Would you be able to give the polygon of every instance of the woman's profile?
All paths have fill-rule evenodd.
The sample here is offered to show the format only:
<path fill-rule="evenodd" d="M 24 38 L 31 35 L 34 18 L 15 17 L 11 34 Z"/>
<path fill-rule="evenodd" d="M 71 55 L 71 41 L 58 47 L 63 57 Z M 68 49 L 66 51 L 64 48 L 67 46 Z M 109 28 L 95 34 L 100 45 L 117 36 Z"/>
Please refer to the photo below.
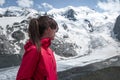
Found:
<path fill-rule="evenodd" d="M 53 40 L 55 36 L 55 34 L 58 30 L 58 26 L 55 20 L 54 19 L 47 16 L 39 16 L 41 17 L 31 19 L 31 21 L 30 21 L 28 29 L 29 39 L 26 43 L 24 47 L 25 51 L 22 59 L 20 67 L 17 74 L 16 80 L 57 80 L 57 78 L 56 63 L 53 52 L 49 47 L 51 44 L 51 40 Z"/>

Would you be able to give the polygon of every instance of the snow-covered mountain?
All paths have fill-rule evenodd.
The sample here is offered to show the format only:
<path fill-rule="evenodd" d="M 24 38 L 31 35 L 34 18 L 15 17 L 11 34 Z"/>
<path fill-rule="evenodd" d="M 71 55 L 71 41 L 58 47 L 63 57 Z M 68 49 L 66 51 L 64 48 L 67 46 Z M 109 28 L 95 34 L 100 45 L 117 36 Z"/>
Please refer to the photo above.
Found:
<path fill-rule="evenodd" d="M 28 7 L 28 9 L 14 6 L 10 6 L 12 7 L 0 8 L 0 14 L 2 18 L 2 16 L 5 17 L 14 17 L 23 16 L 27 16 L 29 14 L 34 14 L 39 13 L 37 11 L 33 9 L 29 9 Z"/>
<path fill-rule="evenodd" d="M 55 55 L 57 62 L 58 67 L 58 71 L 69 69 L 73 67 L 80 66 L 84 66 L 92 63 L 99 62 L 104 60 L 115 56 L 120 55 L 120 43 L 114 38 L 113 31 L 114 26 L 117 16 L 118 18 L 119 13 L 115 12 L 116 13 L 112 13 L 106 12 L 100 13 L 87 7 L 75 7 L 70 6 L 63 8 L 59 9 L 55 9 L 55 8 L 47 12 L 47 16 L 48 15 L 54 18 L 57 22 L 59 26 L 59 30 L 53 43 L 50 47 L 55 51 Z M 32 9 L 25 9 L 17 7 L 10 7 L 6 8 L 0 8 L 0 53 L 1 55 L 6 54 L 12 54 L 23 55 L 24 50 L 23 46 L 28 38 L 27 34 L 27 30 L 29 21 L 32 17 L 36 17 L 42 15 L 44 15 L 44 12 L 37 11 Z"/>
<path fill-rule="evenodd" d="M 71 67 L 79 66 L 83 66 L 88 64 L 101 61 L 114 56 L 120 54 L 119 46 L 119 42 L 115 42 L 117 41 L 112 37 L 114 25 L 117 17 L 119 14 L 115 12 L 116 13 L 111 13 L 107 12 L 101 13 L 95 11 L 87 7 L 74 7 L 70 6 L 62 9 L 54 9 L 48 12 L 48 14 L 54 17 L 59 24 L 59 27 L 60 29 L 57 35 L 58 40 L 59 40 L 65 45 L 60 45 L 56 43 L 58 46 L 55 52 L 59 55 L 68 56 L 66 57 L 59 57 L 58 65 L 58 69 L 61 71 L 62 70 L 67 69 Z M 60 47 L 62 50 L 63 51 L 58 50 Z"/>

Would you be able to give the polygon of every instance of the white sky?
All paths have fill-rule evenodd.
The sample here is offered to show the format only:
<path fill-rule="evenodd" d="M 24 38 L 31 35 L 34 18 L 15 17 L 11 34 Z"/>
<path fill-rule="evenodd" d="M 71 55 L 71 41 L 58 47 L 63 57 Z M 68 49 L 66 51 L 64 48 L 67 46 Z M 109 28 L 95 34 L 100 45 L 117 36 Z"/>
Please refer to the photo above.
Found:
<path fill-rule="evenodd" d="M 108 11 L 113 12 L 118 11 L 116 12 L 120 11 L 120 0 L 101 0 L 103 1 L 99 0 L 75 0 L 77 1 L 71 0 L 68 1 L 64 0 L 55 0 L 57 1 L 51 0 L 15 0 L 11 2 L 10 0 L 0 0 L 0 5 L 1 7 L 5 5 L 11 5 L 9 4 L 13 5 L 13 4 L 17 6 L 24 7 L 30 7 L 32 8 L 36 7 L 40 9 L 43 8 L 46 10 L 52 9 L 54 7 L 56 8 L 58 6 L 64 7 L 65 6 L 73 6 L 77 5 L 84 6 L 82 5 L 86 6 L 84 5 L 89 6 L 93 6 L 94 8 L 101 9 L 103 11 Z"/>

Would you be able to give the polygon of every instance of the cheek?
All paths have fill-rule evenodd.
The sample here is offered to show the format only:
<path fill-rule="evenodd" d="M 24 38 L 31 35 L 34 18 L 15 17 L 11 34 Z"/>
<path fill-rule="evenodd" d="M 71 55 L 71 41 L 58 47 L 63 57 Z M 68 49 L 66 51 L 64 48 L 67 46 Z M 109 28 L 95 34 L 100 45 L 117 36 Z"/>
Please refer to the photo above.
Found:
<path fill-rule="evenodd" d="M 54 40 L 55 34 L 56 33 L 52 33 L 51 38 L 53 38 Z"/>
<path fill-rule="evenodd" d="M 54 37 L 56 35 L 53 33 L 52 32 L 51 37 Z"/>
<path fill-rule="evenodd" d="M 54 35 L 52 31 L 50 34 L 50 36 L 53 36 Z"/>
<path fill-rule="evenodd" d="M 48 37 L 54 37 L 56 35 L 52 32 L 51 31 L 48 35 L 50 36 Z"/>

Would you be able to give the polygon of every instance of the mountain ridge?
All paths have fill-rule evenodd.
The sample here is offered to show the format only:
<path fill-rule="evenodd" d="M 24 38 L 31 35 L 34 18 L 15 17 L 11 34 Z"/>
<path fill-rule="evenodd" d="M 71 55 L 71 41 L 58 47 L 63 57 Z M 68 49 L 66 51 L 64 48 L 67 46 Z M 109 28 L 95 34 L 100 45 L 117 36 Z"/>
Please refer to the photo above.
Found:
<path fill-rule="evenodd" d="M 87 7 L 73 7 L 69 6 L 61 9 L 54 9 L 47 12 L 46 14 L 53 18 L 57 21 L 59 28 L 59 30 L 57 34 L 56 32 L 56 36 L 51 47 L 55 52 L 56 53 L 55 55 L 57 62 L 59 71 L 60 71 L 74 67 L 78 66 L 82 66 L 97 62 L 99 62 L 111 57 L 116 56 L 120 54 L 119 45 L 120 45 L 111 35 L 111 34 L 113 31 L 115 21 L 119 13 L 112 13 L 106 12 L 100 13 Z M 18 11 L 22 10 L 20 12 L 16 13 L 16 9 L 15 9 L 12 10 L 14 11 L 6 16 L 1 16 L 0 19 L 0 27 L 1 25 L 0 31 L 1 41 L 0 45 L 1 47 L 4 46 L 1 51 L 3 52 L 1 54 L 17 54 L 21 56 L 22 57 L 24 50 L 23 46 L 28 38 L 27 31 L 29 21 L 31 18 L 35 18 L 42 15 L 45 15 L 45 12 L 37 11 L 33 9 L 22 9 L 22 8 Z M 10 45 L 3 44 L 3 43 L 7 42 Z M 24 12 L 23 13 L 23 15 L 21 15 L 21 12 Z M 11 50 L 11 45 L 12 47 L 13 50 Z M 1 8 L 0 8 L 1 11 L 3 9 Z M 11 8 L 10 11 L 12 11 Z M 8 52 L 5 51 L 8 50 Z"/>

